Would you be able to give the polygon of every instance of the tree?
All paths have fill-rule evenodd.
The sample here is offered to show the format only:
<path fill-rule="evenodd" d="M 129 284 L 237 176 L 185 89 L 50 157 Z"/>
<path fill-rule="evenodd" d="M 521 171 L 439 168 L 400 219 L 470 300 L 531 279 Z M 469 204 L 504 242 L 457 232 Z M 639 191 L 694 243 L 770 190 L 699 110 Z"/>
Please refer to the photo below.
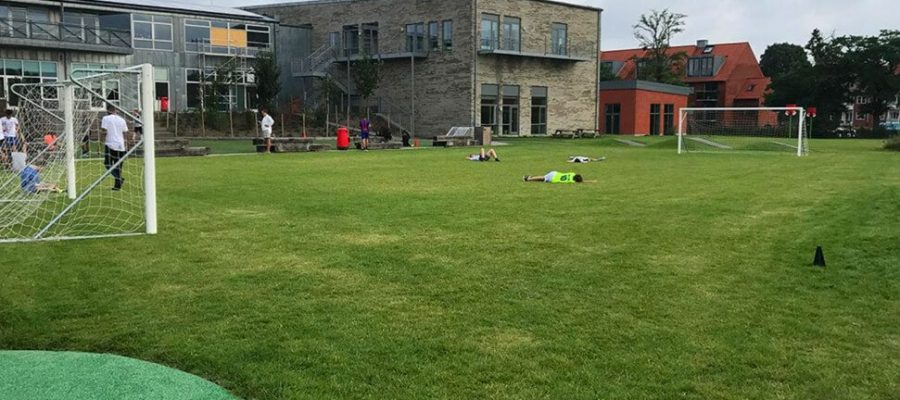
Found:
<path fill-rule="evenodd" d="M 812 65 L 804 48 L 798 45 L 786 43 L 777 43 L 769 46 L 761 56 L 760 65 L 764 75 L 774 80 L 793 72 L 811 67 Z"/>
<path fill-rule="evenodd" d="M 600 67 L 600 81 L 611 81 L 619 79 L 617 75 L 613 72 L 612 62 L 601 62 Z"/>
<path fill-rule="evenodd" d="M 865 37 L 861 36 L 846 36 L 834 39 L 835 45 L 844 50 L 845 65 L 852 66 L 851 72 L 854 84 L 850 88 L 851 97 L 861 96 L 867 100 L 861 107 L 861 112 L 871 115 L 874 121 L 879 121 L 888 112 L 890 105 L 895 102 L 900 91 L 900 31 L 893 30 L 882 30 L 878 36 Z"/>
<path fill-rule="evenodd" d="M 259 109 L 264 108 L 274 112 L 277 96 L 281 89 L 279 80 L 280 72 L 275 55 L 269 51 L 262 51 L 257 53 L 253 67 L 252 66 L 255 79 L 257 96 L 257 104 Z"/>
<path fill-rule="evenodd" d="M 672 13 L 667 9 L 661 11 L 651 10 L 650 15 L 644 14 L 640 17 L 638 24 L 634 25 L 634 36 L 646 51 L 645 56 L 634 61 L 638 64 L 638 79 L 671 84 L 682 84 L 682 78 L 684 67 L 684 61 L 688 55 L 683 52 L 670 53 L 670 42 L 674 35 L 684 31 L 686 14 Z"/>
<path fill-rule="evenodd" d="M 368 117 L 368 99 L 378 87 L 382 76 L 381 74 L 382 60 L 374 59 L 363 49 L 361 60 L 355 63 L 353 70 L 353 79 L 357 89 L 362 97 L 366 107 L 366 114 Z"/>

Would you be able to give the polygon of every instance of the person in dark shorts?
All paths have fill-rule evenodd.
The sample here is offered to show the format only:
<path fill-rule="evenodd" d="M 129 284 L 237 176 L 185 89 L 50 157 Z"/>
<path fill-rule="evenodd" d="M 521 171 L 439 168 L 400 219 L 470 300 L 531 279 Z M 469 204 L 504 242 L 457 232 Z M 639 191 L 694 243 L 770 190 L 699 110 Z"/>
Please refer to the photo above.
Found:
<path fill-rule="evenodd" d="M 101 128 L 106 132 L 105 143 L 105 148 L 104 165 L 111 173 L 115 180 L 112 190 L 117 191 L 121 190 L 124 182 L 122 174 L 122 170 L 124 162 L 120 162 L 127 152 L 127 146 L 125 138 L 128 128 L 125 119 L 118 115 L 116 109 L 112 104 L 107 107 L 108 114 L 101 119 Z"/>
<path fill-rule="evenodd" d="M 360 133 L 361 145 L 360 149 L 365 150 L 363 151 L 368 151 L 369 143 L 370 122 L 367 118 L 363 117 L 360 121 Z"/>
<path fill-rule="evenodd" d="M 482 162 L 491 160 L 493 158 L 496 162 L 500 161 L 498 156 L 496 152 L 493 148 L 490 149 L 486 152 L 484 148 L 480 148 L 480 153 L 476 154 L 471 154 L 466 157 L 467 160 L 472 161 L 478 161 Z"/>

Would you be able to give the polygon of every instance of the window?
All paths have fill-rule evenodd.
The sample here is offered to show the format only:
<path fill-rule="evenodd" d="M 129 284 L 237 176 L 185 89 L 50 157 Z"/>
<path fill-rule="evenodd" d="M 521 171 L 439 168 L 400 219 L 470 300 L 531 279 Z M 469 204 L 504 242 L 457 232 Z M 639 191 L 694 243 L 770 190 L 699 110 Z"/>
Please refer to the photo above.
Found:
<path fill-rule="evenodd" d="M 621 104 L 616 103 L 614 104 L 607 104 L 605 108 L 605 132 L 608 134 L 620 134 Z"/>
<path fill-rule="evenodd" d="M 889 120 L 893 121 L 897 121 L 900 120 L 900 111 L 894 110 L 889 112 Z"/>
<path fill-rule="evenodd" d="M 453 20 L 444 20 L 442 23 L 443 33 L 442 37 L 443 43 L 443 49 L 446 51 L 452 51 L 453 45 Z"/>
<path fill-rule="evenodd" d="M 506 134 L 517 135 L 519 132 L 519 86 L 507 85 L 502 86 L 502 107 L 501 112 L 502 116 L 501 129 L 500 134 Z"/>
<path fill-rule="evenodd" d="M 547 134 L 547 107 L 548 103 L 547 96 L 547 87 L 531 87 L 531 135 Z"/>
<path fill-rule="evenodd" d="M 515 51 L 520 51 L 520 38 L 521 19 L 507 16 L 503 18 L 502 37 L 502 44 L 501 48 L 504 50 Z"/>
<path fill-rule="evenodd" d="M 173 50 L 173 39 L 172 32 L 173 26 L 171 17 L 133 14 L 133 48 L 163 50 Z"/>
<path fill-rule="evenodd" d="M 480 48 L 483 50 L 492 50 L 497 48 L 498 41 L 499 19 L 499 15 L 483 14 L 481 24 Z"/>
<path fill-rule="evenodd" d="M 193 68 L 185 68 L 187 103 L 187 108 L 204 109 L 211 107 L 209 103 L 213 100 L 210 96 L 214 96 L 220 111 L 239 109 L 246 109 L 255 105 L 255 87 L 253 86 L 254 78 L 251 70 L 237 71 L 233 82 L 222 87 L 219 92 L 214 94 L 209 91 L 210 86 L 216 78 L 216 71 L 212 69 L 201 70 Z"/>
<path fill-rule="evenodd" d="M 379 53 L 378 46 L 378 38 L 379 40 L 378 31 L 378 23 L 376 22 L 374 23 L 368 23 L 362 25 L 362 38 L 363 42 L 362 44 L 363 48 L 361 49 L 366 53 L 364 54 L 375 55 Z"/>
<path fill-rule="evenodd" d="M 560 23 L 552 23 L 551 28 L 551 54 L 560 55 L 567 55 L 567 25 Z"/>
<path fill-rule="evenodd" d="M 188 51 L 198 52 L 206 48 L 204 47 L 209 44 L 211 39 L 210 21 L 198 20 L 186 20 L 184 24 L 185 32 L 185 50 Z"/>
<path fill-rule="evenodd" d="M 650 112 L 649 119 L 650 117 L 649 130 L 649 134 L 654 136 L 658 136 L 660 132 L 660 104 L 650 104 Z"/>
<path fill-rule="evenodd" d="M 185 50 L 191 52 L 200 52 L 218 54 L 231 54 L 242 53 L 253 56 L 261 49 L 270 48 L 271 31 L 269 26 L 244 24 L 213 20 L 188 20 L 184 21 L 185 37 Z"/>
<path fill-rule="evenodd" d="M 711 56 L 705 56 L 701 57 L 692 57 L 688 59 L 687 72 L 687 77 L 710 77 L 714 75 L 714 69 L 715 59 Z"/>
<path fill-rule="evenodd" d="M 665 104 L 664 108 L 663 121 L 663 134 L 668 135 L 674 134 L 674 104 Z"/>
<path fill-rule="evenodd" d="M 168 68 L 164 67 L 154 67 L 155 97 L 156 100 L 160 100 L 163 96 L 164 97 L 170 98 L 169 91 L 169 72 Z"/>
<path fill-rule="evenodd" d="M 438 51 L 440 48 L 439 34 L 438 27 L 438 22 L 429 22 L 428 27 L 428 35 L 429 51 Z"/>
<path fill-rule="evenodd" d="M 695 86 L 695 103 L 697 107 L 715 107 L 719 104 L 718 83 L 713 82 L 711 83 L 705 83 Z"/>
<path fill-rule="evenodd" d="M 343 43 L 344 55 L 349 56 L 359 54 L 359 27 L 356 25 L 345 25 L 342 30 Z"/>
<path fill-rule="evenodd" d="M 425 49 L 424 23 L 406 24 L 406 35 L 407 51 L 412 52 L 421 52 Z"/>
<path fill-rule="evenodd" d="M 4 60 L 0 59 L 0 99 L 8 100 L 10 106 L 14 106 L 18 105 L 18 97 L 8 89 L 15 83 L 34 83 L 55 82 L 58 78 L 58 64 L 55 62 L 19 60 Z M 42 97 L 45 102 L 44 106 L 49 108 L 56 109 L 60 106 L 57 101 L 58 95 L 55 90 L 44 90 Z"/>
<path fill-rule="evenodd" d="M 496 131 L 497 120 L 496 116 L 496 112 L 498 104 L 497 101 L 499 93 L 499 89 L 497 85 L 487 84 L 481 84 L 481 104 L 480 108 L 481 122 L 481 126 L 486 126 L 490 127 Z"/>

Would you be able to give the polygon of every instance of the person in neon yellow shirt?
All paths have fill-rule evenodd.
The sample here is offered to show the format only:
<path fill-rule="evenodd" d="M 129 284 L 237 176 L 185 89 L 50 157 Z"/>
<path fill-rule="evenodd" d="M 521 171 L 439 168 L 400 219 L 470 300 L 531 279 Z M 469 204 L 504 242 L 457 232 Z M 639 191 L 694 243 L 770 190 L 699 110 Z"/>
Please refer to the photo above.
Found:
<path fill-rule="evenodd" d="M 523 179 L 526 182 L 535 182 L 558 183 L 581 183 L 585 181 L 582 176 L 573 172 L 565 172 L 551 171 L 545 175 L 528 176 L 524 176 Z"/>

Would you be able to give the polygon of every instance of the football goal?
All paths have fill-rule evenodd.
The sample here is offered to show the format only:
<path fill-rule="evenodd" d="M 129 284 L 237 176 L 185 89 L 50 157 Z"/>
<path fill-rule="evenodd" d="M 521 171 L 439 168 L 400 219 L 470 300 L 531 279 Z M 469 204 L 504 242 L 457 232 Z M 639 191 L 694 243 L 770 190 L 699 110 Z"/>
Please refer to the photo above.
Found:
<path fill-rule="evenodd" d="M 734 107 L 732 108 L 682 108 L 679 115 L 678 136 L 678 153 L 691 152 L 758 151 L 787 152 L 802 156 L 808 154 L 808 136 L 805 111 L 800 107 Z"/>
<path fill-rule="evenodd" d="M 9 109 L 18 122 L 16 142 L 5 144 L 0 164 L 0 242 L 72 239 L 157 233 L 153 112 L 153 70 L 150 63 L 138 66 L 119 69 L 83 69 L 71 71 L 69 80 L 49 83 L 24 83 L 11 85 Z M 127 124 L 127 131 L 118 142 L 113 136 L 112 145 L 106 145 L 107 138 L 100 126 L 108 106 L 112 106 Z M 140 127 L 142 134 L 136 134 L 136 127 Z"/>

